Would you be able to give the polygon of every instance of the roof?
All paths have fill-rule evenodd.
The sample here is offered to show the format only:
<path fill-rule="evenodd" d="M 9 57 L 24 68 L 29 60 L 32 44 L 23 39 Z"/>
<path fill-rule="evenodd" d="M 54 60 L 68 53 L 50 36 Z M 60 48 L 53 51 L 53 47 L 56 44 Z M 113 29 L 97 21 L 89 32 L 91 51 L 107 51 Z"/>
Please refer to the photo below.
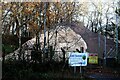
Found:
<path fill-rule="evenodd" d="M 87 52 L 92 53 L 99 53 L 99 56 L 102 57 L 105 50 L 104 47 L 105 49 L 105 37 L 102 35 L 97 34 L 99 33 L 95 33 L 91 31 L 87 28 L 83 26 L 80 25 L 83 23 L 77 23 L 77 24 L 76 26 L 76 22 L 72 22 L 70 27 L 71 27 L 72 30 L 76 33 L 80 35 L 81 35 L 81 36 L 84 40 L 86 42 L 88 49 L 87 47 Z M 106 52 L 108 53 L 111 48 L 115 47 L 115 43 L 113 39 L 107 39 L 106 37 Z M 99 44 L 99 39 L 100 41 L 100 47 Z"/>

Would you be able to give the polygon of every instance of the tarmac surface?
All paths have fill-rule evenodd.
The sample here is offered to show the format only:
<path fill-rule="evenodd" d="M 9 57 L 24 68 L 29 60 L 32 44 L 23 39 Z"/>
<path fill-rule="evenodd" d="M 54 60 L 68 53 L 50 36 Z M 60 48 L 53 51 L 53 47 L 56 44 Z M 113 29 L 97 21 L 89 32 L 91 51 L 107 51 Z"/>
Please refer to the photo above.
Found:
<path fill-rule="evenodd" d="M 94 68 L 89 69 L 91 68 L 87 69 L 88 70 L 84 75 L 89 78 L 97 80 L 120 80 L 120 69 L 118 68 L 113 67 L 115 68 L 112 67 L 102 67 L 99 66 Z"/>

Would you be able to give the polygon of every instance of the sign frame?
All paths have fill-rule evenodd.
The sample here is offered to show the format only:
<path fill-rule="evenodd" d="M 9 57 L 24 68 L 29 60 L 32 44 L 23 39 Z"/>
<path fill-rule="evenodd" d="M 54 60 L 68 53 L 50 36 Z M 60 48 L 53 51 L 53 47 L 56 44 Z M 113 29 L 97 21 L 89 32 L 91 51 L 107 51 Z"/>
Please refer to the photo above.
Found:
<path fill-rule="evenodd" d="M 88 63 L 91 64 L 98 64 L 98 54 L 94 53 L 89 53 L 89 58 Z"/>
<path fill-rule="evenodd" d="M 87 63 L 88 53 L 82 53 L 74 52 L 70 52 L 69 54 L 69 58 L 68 62 L 70 66 L 87 66 Z"/>

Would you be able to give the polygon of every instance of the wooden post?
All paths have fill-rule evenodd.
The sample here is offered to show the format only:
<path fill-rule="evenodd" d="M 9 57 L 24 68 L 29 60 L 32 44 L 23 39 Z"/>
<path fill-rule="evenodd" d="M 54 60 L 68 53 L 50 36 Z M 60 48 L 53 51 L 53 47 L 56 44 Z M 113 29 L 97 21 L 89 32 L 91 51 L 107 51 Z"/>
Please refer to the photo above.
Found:
<path fill-rule="evenodd" d="M 62 47 L 61 49 L 63 53 L 63 61 L 65 64 L 65 51 Z"/>
<path fill-rule="evenodd" d="M 80 70 L 81 78 L 82 78 L 83 69 L 82 68 L 82 64 L 81 62 Z M 80 47 L 81 54 L 82 53 L 84 53 L 84 47 Z"/>

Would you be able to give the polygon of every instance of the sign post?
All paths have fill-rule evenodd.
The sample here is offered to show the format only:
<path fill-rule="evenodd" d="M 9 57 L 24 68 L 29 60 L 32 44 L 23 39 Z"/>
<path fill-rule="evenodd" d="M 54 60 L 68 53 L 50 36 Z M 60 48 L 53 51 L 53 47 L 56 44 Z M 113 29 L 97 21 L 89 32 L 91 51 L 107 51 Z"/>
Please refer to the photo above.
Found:
<path fill-rule="evenodd" d="M 74 75 L 76 72 L 76 66 L 74 66 Z"/>
<path fill-rule="evenodd" d="M 80 65 L 80 77 L 82 77 L 82 69 Z M 82 66 L 82 63 L 81 64 Z"/>

